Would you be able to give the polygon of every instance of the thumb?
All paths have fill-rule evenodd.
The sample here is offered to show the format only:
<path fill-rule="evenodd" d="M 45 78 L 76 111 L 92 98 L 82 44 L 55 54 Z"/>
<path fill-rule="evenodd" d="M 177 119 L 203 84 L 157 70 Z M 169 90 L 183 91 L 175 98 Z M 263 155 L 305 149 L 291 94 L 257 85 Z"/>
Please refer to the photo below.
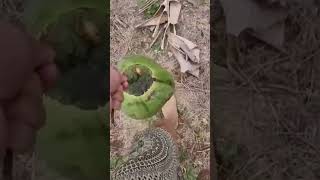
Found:
<path fill-rule="evenodd" d="M 113 67 L 111 67 L 110 70 L 110 94 L 111 94 L 115 93 L 121 84 L 122 82 L 122 77 L 118 71 Z"/>
<path fill-rule="evenodd" d="M 38 73 L 40 77 L 42 86 L 45 91 L 51 88 L 55 83 L 58 77 L 59 72 L 58 71 L 57 67 L 54 61 L 56 55 L 54 50 L 48 45 L 40 42 L 38 41 L 34 41 L 34 47 L 33 51 L 34 59 L 34 68 Z"/>
<path fill-rule="evenodd" d="M 9 140 L 8 145 L 14 150 L 20 152 L 26 151 L 34 145 L 35 140 L 37 132 L 45 123 L 45 111 L 42 102 L 41 82 L 37 74 L 35 72 L 32 77 L 27 82 L 21 92 L 19 96 L 18 96 L 10 102 L 6 108 L 6 116 L 9 122 L 8 126 L 9 132 Z"/>

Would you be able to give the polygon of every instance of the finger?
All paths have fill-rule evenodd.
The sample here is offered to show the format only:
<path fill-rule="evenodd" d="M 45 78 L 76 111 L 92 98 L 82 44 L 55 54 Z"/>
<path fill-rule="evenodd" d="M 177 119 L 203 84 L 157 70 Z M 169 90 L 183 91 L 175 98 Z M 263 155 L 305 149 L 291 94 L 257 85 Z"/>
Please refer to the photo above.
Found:
<path fill-rule="evenodd" d="M 7 121 L 5 117 L 4 111 L 2 107 L 0 107 L 0 159 L 2 159 L 5 153 L 5 152 L 7 145 L 7 137 L 8 133 L 7 128 Z"/>
<path fill-rule="evenodd" d="M 123 90 L 127 90 L 128 86 L 128 81 L 127 83 L 128 79 L 127 76 L 123 75 L 122 76 L 122 83 L 121 83 L 123 87 Z"/>
<path fill-rule="evenodd" d="M 110 94 L 116 93 L 114 92 L 117 90 L 121 83 L 121 77 L 119 72 L 114 68 L 110 68 Z"/>
<path fill-rule="evenodd" d="M 124 82 L 123 84 L 122 82 L 123 90 L 126 91 L 127 90 L 129 85 L 128 82 Z"/>
<path fill-rule="evenodd" d="M 45 111 L 42 102 L 41 93 L 41 84 L 40 79 L 38 75 L 34 74 L 30 80 L 27 83 L 18 97 L 13 100 L 7 105 L 6 114 L 9 124 L 9 144 L 11 148 L 15 150 L 20 152 L 28 150 L 34 143 L 35 139 L 36 132 L 44 125 L 45 121 Z"/>
<path fill-rule="evenodd" d="M 123 87 L 121 86 L 119 86 L 117 90 L 117 92 L 122 93 L 123 93 Z"/>
<path fill-rule="evenodd" d="M 38 68 L 52 64 L 54 64 L 54 60 L 56 56 L 54 49 L 53 49 L 48 45 L 44 43 L 42 43 L 34 39 L 32 42 L 33 47 L 32 51 L 33 55 L 34 66 L 36 69 Z"/>
<path fill-rule="evenodd" d="M 51 64 L 46 66 L 38 70 L 41 80 L 43 92 L 46 92 L 54 86 L 58 78 L 58 70 L 55 64 Z"/>
<path fill-rule="evenodd" d="M 124 98 L 123 91 L 117 91 L 117 93 L 115 93 L 112 97 L 112 98 L 114 101 L 118 101 L 122 102 Z"/>
<path fill-rule="evenodd" d="M 122 76 L 122 83 L 129 81 L 128 80 L 127 76 L 123 75 Z"/>
<path fill-rule="evenodd" d="M 117 100 L 113 100 L 112 102 L 113 104 L 112 105 L 113 109 L 118 110 L 120 109 L 121 105 L 121 103 Z"/>
<path fill-rule="evenodd" d="M 58 71 L 56 64 L 54 62 L 55 56 L 55 52 L 53 49 L 46 45 L 39 42 L 35 42 L 36 49 L 34 55 L 35 53 L 35 70 L 39 73 L 43 89 L 45 91 L 53 87 L 58 77 L 59 72 Z"/>
<path fill-rule="evenodd" d="M 39 129 L 44 125 L 45 121 L 45 110 L 43 105 L 42 96 L 42 91 L 41 84 L 39 76 L 35 73 L 34 73 L 32 77 L 28 80 L 18 96 L 7 104 L 6 111 L 6 116 L 9 121 L 16 121 L 23 122 L 36 129 Z"/>
<path fill-rule="evenodd" d="M 0 43 L 1 55 L 0 78 L 0 83 L 2 87 L 0 90 L 0 99 L 7 99 L 11 98 L 16 95 L 20 88 L 22 83 L 26 80 L 26 77 L 30 75 L 32 71 L 31 54 L 31 49 L 30 45 L 29 36 L 23 32 L 18 28 L 12 24 L 1 21 L 0 24 L 0 29 L 1 39 Z M 10 81 L 7 80 L 10 76 Z"/>
<path fill-rule="evenodd" d="M 21 153 L 28 151 L 33 148 L 33 147 L 35 143 L 37 130 L 32 127 L 28 124 L 18 121 L 10 121 L 9 124 L 9 142 L 8 146 L 13 150 L 16 152 Z"/>

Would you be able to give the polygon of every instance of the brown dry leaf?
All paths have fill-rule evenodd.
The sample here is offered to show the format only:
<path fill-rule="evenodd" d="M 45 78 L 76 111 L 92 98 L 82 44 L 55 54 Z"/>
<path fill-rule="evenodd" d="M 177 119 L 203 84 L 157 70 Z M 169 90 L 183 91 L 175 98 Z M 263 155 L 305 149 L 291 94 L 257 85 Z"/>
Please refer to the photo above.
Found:
<path fill-rule="evenodd" d="M 153 17 L 140 24 L 135 27 L 136 28 L 142 27 L 153 26 L 157 26 L 158 24 L 162 24 L 167 22 L 168 20 L 168 18 L 167 14 L 162 15 L 164 16 L 159 16 L 161 15 Z"/>
<path fill-rule="evenodd" d="M 197 60 L 193 62 L 199 63 L 200 61 L 200 49 L 198 49 L 198 46 L 189 40 L 183 37 L 179 36 L 176 36 L 180 39 L 185 43 L 194 55 L 196 59 L 194 60 Z"/>
<path fill-rule="evenodd" d="M 225 13 L 226 19 L 227 32 L 234 35 L 238 36 L 242 31 L 248 28 L 251 28 L 258 31 L 269 28 L 272 25 L 278 22 L 282 21 L 286 18 L 289 13 L 282 9 L 271 9 L 264 8 L 258 5 L 252 0 L 236 0 L 238 1 L 230 0 L 221 0 L 221 4 L 223 8 Z"/>
<path fill-rule="evenodd" d="M 153 45 L 157 40 L 161 34 L 162 33 L 166 30 L 164 29 L 168 29 L 165 27 L 169 24 L 164 25 L 166 26 L 161 27 L 160 31 L 158 31 L 158 32 L 154 38 L 150 45 L 151 48 Z"/>
<path fill-rule="evenodd" d="M 164 0 L 155 14 L 152 18 L 136 26 L 136 28 L 141 27 L 152 26 L 153 28 L 153 35 L 152 33 L 153 40 L 151 44 L 151 46 L 155 43 L 161 34 L 163 34 L 163 36 L 161 42 L 161 49 L 165 49 L 165 44 L 169 44 L 167 43 L 169 42 L 165 43 L 167 36 L 168 29 L 170 29 L 170 25 L 173 25 L 173 29 L 175 34 L 175 26 L 178 22 L 182 5 L 181 4 L 178 0 Z M 143 7 L 148 7 L 152 3 L 154 3 L 154 0 L 149 0 L 151 1 L 147 1 L 146 5 Z M 144 8 L 139 10 L 139 12 L 142 12 L 146 10 L 146 8 Z M 196 54 L 199 52 L 196 50 L 194 50 L 194 53 Z M 164 32 L 161 32 L 163 29 L 164 28 Z M 163 24 L 167 22 L 167 24 L 163 25 Z M 190 58 L 194 59 L 193 57 Z"/>
<path fill-rule="evenodd" d="M 168 17 L 169 19 L 169 4 L 170 0 L 165 0 L 160 6 L 156 13 L 155 12 L 155 16 L 159 16 L 162 17 L 165 13 Z M 152 36 L 153 38 L 156 37 L 156 36 L 158 33 L 160 26 L 160 24 L 157 24 L 153 34 Z"/>
<path fill-rule="evenodd" d="M 180 49 L 189 57 L 192 62 L 199 63 L 200 61 L 200 51 L 195 44 L 188 40 L 180 36 L 176 35 L 172 33 L 169 33 L 168 36 L 168 40 L 169 44 L 176 48 L 176 49 Z"/>
<path fill-rule="evenodd" d="M 178 126 L 178 113 L 176 99 L 174 95 L 166 102 L 166 104 L 162 107 L 162 111 L 164 118 L 167 122 L 168 123 L 170 123 L 170 126 L 175 128 L 176 130 Z"/>
<path fill-rule="evenodd" d="M 197 47 L 198 46 L 189 40 L 183 37 L 176 35 L 179 39 L 180 39 L 187 45 L 189 49 L 193 49 Z"/>
<path fill-rule="evenodd" d="M 165 29 L 163 37 L 161 41 L 161 49 L 163 50 L 165 47 L 164 48 L 165 44 L 165 40 L 167 36 L 167 32 L 169 28 L 170 24 L 171 23 L 169 23 L 165 25 Z"/>
<path fill-rule="evenodd" d="M 177 60 L 180 65 L 180 70 L 182 73 L 186 73 L 187 72 L 195 76 L 195 77 L 199 77 L 200 72 L 199 69 L 200 66 L 198 65 L 196 65 L 187 60 L 187 56 L 173 47 L 172 46 L 171 51 Z"/>
<path fill-rule="evenodd" d="M 182 6 L 180 2 L 176 1 L 171 1 L 169 4 L 169 23 L 173 25 L 176 25 L 178 22 L 179 17 L 181 9 Z"/>

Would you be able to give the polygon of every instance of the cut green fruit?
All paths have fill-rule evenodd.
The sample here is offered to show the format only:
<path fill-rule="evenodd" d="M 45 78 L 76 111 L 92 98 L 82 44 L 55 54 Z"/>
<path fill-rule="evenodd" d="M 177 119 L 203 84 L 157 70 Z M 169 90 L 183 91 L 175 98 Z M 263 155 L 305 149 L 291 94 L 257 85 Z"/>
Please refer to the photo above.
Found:
<path fill-rule="evenodd" d="M 151 117 L 156 114 L 169 99 L 173 95 L 174 91 L 174 82 L 173 78 L 169 72 L 156 63 L 151 59 L 147 57 L 138 55 L 124 57 L 119 65 L 119 70 L 128 77 L 129 89 L 124 94 L 124 100 L 122 104 L 122 111 L 128 116 L 134 119 L 143 119 Z"/>

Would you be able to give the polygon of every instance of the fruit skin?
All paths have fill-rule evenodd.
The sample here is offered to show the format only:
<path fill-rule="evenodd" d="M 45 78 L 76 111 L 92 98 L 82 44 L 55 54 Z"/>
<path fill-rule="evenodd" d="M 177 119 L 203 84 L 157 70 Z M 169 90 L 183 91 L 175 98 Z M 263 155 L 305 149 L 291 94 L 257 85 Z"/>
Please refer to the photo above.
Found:
<path fill-rule="evenodd" d="M 151 59 L 147 57 L 140 55 L 135 55 L 131 56 L 124 57 L 118 67 L 119 67 L 120 72 L 124 73 L 129 67 L 136 65 L 142 65 L 146 67 L 151 71 L 152 77 L 154 80 L 152 84 L 148 90 L 144 94 L 140 96 L 136 96 L 129 94 L 125 92 L 124 95 L 124 100 L 122 104 L 122 111 L 128 116 L 134 119 L 143 119 L 151 117 L 156 114 L 173 94 L 174 92 L 174 80 L 171 74 Z"/>

